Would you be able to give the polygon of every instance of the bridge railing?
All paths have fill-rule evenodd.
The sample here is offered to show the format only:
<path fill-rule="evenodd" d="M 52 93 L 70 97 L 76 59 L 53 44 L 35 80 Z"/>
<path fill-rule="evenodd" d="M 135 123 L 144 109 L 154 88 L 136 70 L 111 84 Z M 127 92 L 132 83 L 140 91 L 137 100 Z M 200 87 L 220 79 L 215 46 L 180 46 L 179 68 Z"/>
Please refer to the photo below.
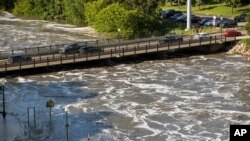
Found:
<path fill-rule="evenodd" d="M 40 55 L 44 55 L 50 53 L 50 54 L 57 53 L 59 52 L 60 48 L 64 48 L 62 47 L 67 44 L 72 44 L 70 43 L 66 43 L 64 44 L 60 44 L 45 46 L 34 47 L 18 49 L 13 50 L 15 49 L 10 50 L 0 51 L 0 60 L 7 59 L 10 55 L 17 54 L 22 54 L 32 56 Z M 104 43 L 97 40 L 94 41 L 78 42 L 75 43 L 80 44 L 87 44 L 96 46 L 96 44 L 100 43 Z"/>
<path fill-rule="evenodd" d="M 178 42 L 172 42 L 165 44 L 161 44 L 157 43 L 153 44 L 147 43 L 149 44 L 142 44 L 138 46 L 137 45 L 131 46 L 127 48 L 125 46 L 121 46 L 120 51 L 119 49 L 111 48 L 108 50 L 104 50 L 104 52 L 103 52 L 84 54 L 76 53 L 78 54 L 68 54 L 70 55 L 65 54 L 45 56 L 40 55 L 35 58 L 34 57 L 32 61 L 26 62 L 20 62 L 11 64 L 7 62 L 0 64 L 0 69 L 2 69 L 2 71 L 7 71 L 14 68 L 17 70 L 19 69 L 32 68 L 42 66 L 47 66 L 64 64 L 69 63 L 79 62 L 80 58 L 80 62 L 89 60 L 91 57 L 95 57 L 95 59 L 100 59 L 106 56 L 110 58 L 120 56 L 137 54 L 142 51 L 146 52 L 152 49 L 160 50 L 162 48 L 168 48 L 164 50 L 166 50 L 186 47 L 206 45 L 217 43 L 222 43 L 226 41 L 232 41 L 236 40 L 236 37 L 235 37 L 214 36 L 209 38 L 198 40 L 191 40 L 191 39 Z"/>

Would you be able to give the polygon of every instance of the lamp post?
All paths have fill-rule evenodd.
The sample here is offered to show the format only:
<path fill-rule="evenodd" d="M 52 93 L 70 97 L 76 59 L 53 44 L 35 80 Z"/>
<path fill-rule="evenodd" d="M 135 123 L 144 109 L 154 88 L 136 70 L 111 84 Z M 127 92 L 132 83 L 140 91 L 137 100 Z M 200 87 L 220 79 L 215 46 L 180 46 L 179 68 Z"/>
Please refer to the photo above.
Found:
<path fill-rule="evenodd" d="M 221 15 L 220 19 L 221 19 L 220 27 L 221 33 L 221 42 L 222 40 L 222 23 L 221 25 L 223 18 Z"/>
<path fill-rule="evenodd" d="M 69 123 L 68 125 L 68 112 L 65 108 L 65 115 L 66 121 L 65 125 L 66 131 L 66 141 L 70 140 L 69 139 L 68 134 Z"/>
<path fill-rule="evenodd" d="M 0 90 L 2 94 L 2 100 L 3 98 L 2 105 L 3 103 L 2 107 L 3 105 L 3 111 L 1 112 L 0 113 L 2 113 L 3 118 L 5 119 L 6 115 L 5 108 L 5 95 L 4 82 L 1 81 L 0 84 Z"/>
<path fill-rule="evenodd" d="M 191 28 L 191 0 L 187 0 L 187 24 L 186 31 L 189 31 Z"/>
<path fill-rule="evenodd" d="M 49 107 L 50 113 L 50 122 L 51 120 L 51 108 L 54 107 L 54 101 L 51 100 L 47 101 L 46 106 L 48 109 Z"/>
<path fill-rule="evenodd" d="M 119 54 L 119 58 L 120 56 L 120 33 L 121 29 L 119 27 L 118 29 L 118 44 Z"/>

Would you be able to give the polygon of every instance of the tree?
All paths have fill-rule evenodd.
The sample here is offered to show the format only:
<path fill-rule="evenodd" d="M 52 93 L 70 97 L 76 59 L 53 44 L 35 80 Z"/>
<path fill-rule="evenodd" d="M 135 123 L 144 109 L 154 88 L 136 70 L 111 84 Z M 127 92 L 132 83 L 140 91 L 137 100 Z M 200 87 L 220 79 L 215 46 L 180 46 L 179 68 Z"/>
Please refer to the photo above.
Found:
<path fill-rule="evenodd" d="M 14 6 L 14 2 L 15 4 L 16 0 L 0 0 L 0 9 L 9 10 L 13 8 Z"/>
<path fill-rule="evenodd" d="M 70 23 L 76 24 L 80 24 L 84 23 L 85 18 L 84 13 L 84 7 L 87 2 L 85 1 L 87 0 L 63 0 L 64 8 L 64 12 L 65 20 Z"/>
<path fill-rule="evenodd" d="M 201 10 L 201 8 L 200 8 L 203 3 L 203 0 L 196 0 L 196 5 L 199 6 L 199 10 Z"/>
<path fill-rule="evenodd" d="M 250 36 L 250 17 L 248 15 L 247 19 L 248 23 L 247 23 L 245 28 Z"/>
<path fill-rule="evenodd" d="M 85 6 L 84 12 L 85 18 L 85 22 L 89 25 L 93 25 L 96 20 L 95 21 L 96 17 L 100 11 L 108 5 L 106 2 L 106 0 L 96 0 L 98 1 L 88 2 Z"/>
<path fill-rule="evenodd" d="M 137 12 L 142 12 L 142 13 L 151 15 L 151 14 L 155 12 L 156 9 L 160 6 L 165 3 L 165 0 L 114 0 L 112 1 L 118 2 L 126 7 L 126 9 L 136 9 L 139 11 Z"/>

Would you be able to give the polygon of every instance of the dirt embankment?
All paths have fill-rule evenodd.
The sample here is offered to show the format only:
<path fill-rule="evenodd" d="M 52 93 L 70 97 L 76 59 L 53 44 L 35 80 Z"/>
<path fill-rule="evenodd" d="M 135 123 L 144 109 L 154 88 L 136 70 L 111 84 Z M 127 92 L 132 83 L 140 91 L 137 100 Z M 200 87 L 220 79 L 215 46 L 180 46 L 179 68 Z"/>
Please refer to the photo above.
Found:
<path fill-rule="evenodd" d="M 231 54 L 239 54 L 245 56 L 247 61 L 250 61 L 250 49 L 247 48 L 247 44 L 243 42 L 236 44 L 231 50 L 230 49 L 228 53 Z"/>

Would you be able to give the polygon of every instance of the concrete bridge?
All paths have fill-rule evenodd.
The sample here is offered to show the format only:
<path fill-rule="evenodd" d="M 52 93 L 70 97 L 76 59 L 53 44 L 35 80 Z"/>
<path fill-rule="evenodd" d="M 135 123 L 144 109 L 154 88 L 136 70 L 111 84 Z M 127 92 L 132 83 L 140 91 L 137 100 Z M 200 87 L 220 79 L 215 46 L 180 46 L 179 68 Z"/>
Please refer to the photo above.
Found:
<path fill-rule="evenodd" d="M 124 58 L 137 55 L 157 53 L 167 51 L 187 49 L 191 51 L 202 51 L 203 53 L 207 53 L 221 49 L 226 44 L 230 44 L 245 38 L 250 38 L 249 36 L 226 37 L 220 35 L 216 35 L 209 38 L 197 40 L 187 37 L 184 38 L 184 41 L 173 42 L 161 44 L 158 42 L 159 38 L 152 38 L 136 40 L 113 43 L 95 42 L 90 42 L 78 43 L 81 44 L 90 44 L 101 48 L 105 51 L 91 54 L 83 54 L 79 53 L 73 54 L 60 54 L 58 49 L 64 45 L 59 45 L 43 47 L 29 48 L 17 50 L 1 51 L 0 54 L 0 73 L 1 77 L 11 73 L 17 73 L 23 71 L 34 70 L 38 70 L 42 68 L 58 67 L 69 64 L 73 65 L 78 63 L 87 62 L 98 60 Z M 12 54 L 19 53 L 21 52 L 27 55 L 32 56 L 32 61 L 26 62 L 20 62 L 12 64 L 8 62 L 7 57 Z"/>

